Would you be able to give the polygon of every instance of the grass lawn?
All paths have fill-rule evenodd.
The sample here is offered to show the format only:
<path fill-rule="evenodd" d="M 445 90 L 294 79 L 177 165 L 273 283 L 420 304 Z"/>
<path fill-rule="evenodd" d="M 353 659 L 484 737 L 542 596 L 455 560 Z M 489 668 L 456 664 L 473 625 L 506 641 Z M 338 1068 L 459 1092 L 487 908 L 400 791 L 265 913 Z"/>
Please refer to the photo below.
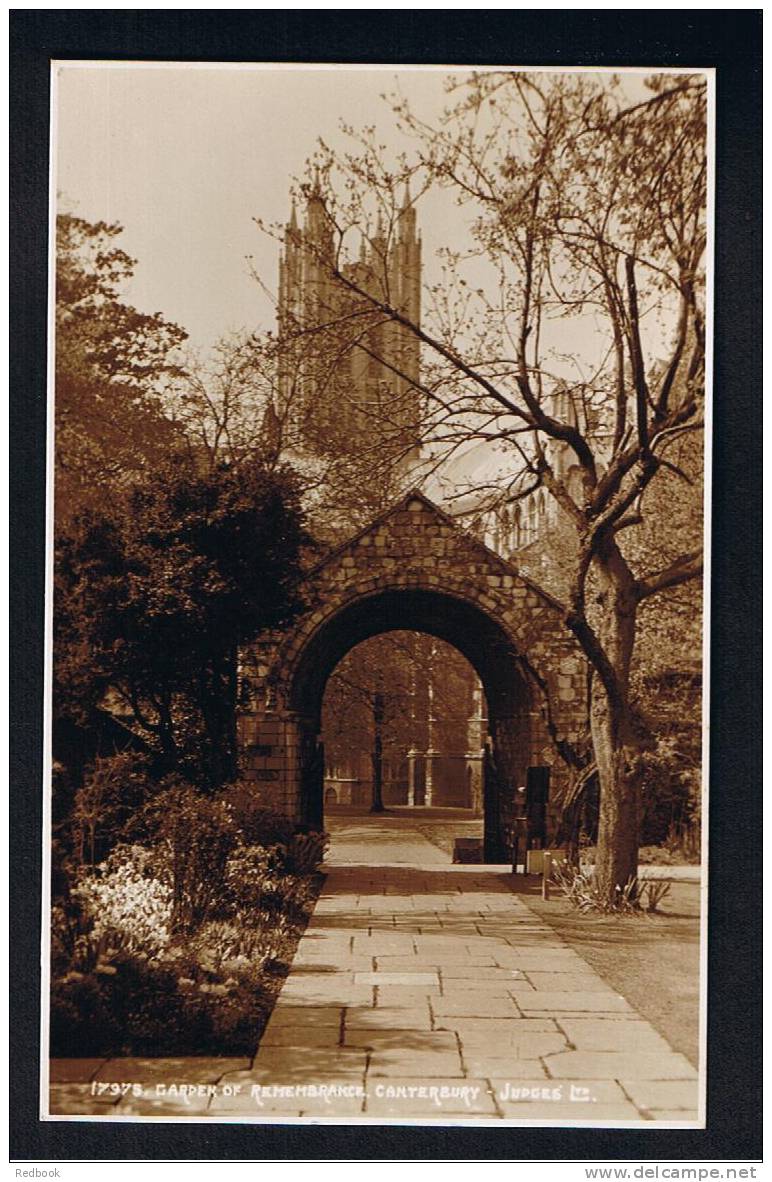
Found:
<path fill-rule="evenodd" d="M 700 887 L 697 882 L 673 882 L 669 893 L 660 905 L 662 911 L 650 917 L 593 916 L 579 913 L 557 894 L 545 902 L 540 896 L 540 880 L 519 877 L 517 883 L 527 882 L 525 893 L 529 906 L 564 938 L 584 959 L 679 1051 L 697 1067 L 699 1032 L 699 927 Z"/>

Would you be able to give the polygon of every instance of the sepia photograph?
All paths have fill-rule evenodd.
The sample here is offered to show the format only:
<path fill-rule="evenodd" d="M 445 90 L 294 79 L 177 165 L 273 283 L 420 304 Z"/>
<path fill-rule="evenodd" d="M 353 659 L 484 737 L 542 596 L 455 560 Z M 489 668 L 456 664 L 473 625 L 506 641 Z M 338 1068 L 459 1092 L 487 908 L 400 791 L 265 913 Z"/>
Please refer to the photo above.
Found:
<path fill-rule="evenodd" d="M 707 754 L 715 71 L 705 68 L 336 65 L 59 59 L 51 63 L 49 643 L 43 872 L 40 1118 L 52 1121 L 706 1128 Z"/>

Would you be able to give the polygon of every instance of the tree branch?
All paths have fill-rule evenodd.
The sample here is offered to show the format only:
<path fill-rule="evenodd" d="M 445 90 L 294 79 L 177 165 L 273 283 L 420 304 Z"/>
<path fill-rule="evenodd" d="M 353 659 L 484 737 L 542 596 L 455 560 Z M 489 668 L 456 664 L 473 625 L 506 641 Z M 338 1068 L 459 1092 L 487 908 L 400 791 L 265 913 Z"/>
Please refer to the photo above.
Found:
<path fill-rule="evenodd" d="M 681 556 L 666 568 L 637 580 L 635 584 L 634 593 L 639 602 L 666 589 L 680 585 L 700 575 L 704 569 L 703 552 L 699 550 Z"/>

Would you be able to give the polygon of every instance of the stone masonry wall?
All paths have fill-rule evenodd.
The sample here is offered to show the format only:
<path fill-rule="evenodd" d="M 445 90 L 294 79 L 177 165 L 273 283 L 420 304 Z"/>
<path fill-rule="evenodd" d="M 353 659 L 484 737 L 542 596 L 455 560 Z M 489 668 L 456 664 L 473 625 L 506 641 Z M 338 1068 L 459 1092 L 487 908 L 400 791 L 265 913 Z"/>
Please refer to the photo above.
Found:
<path fill-rule="evenodd" d="M 299 680 L 311 653 L 347 643 L 346 629 L 354 609 L 361 616 L 372 605 L 372 635 L 395 625 L 379 617 L 385 595 L 398 604 L 401 592 L 419 591 L 462 606 L 468 617 L 480 621 L 480 647 L 490 644 L 489 626 L 505 637 L 519 657 L 511 679 L 526 679 L 530 701 L 521 703 L 516 713 L 529 716 L 507 724 L 500 718 L 501 746 L 521 747 L 517 763 L 552 765 L 555 790 L 563 779 L 563 768 L 545 727 L 543 694 L 538 689 L 539 678 L 548 684 L 553 719 L 561 738 L 576 739 L 583 729 L 586 715 L 586 662 L 563 622 L 560 607 L 538 590 L 511 565 L 474 538 L 418 492 L 412 494 L 334 552 L 308 577 L 306 589 L 307 610 L 286 634 L 264 635 L 242 653 L 242 676 L 248 700 L 239 721 L 245 776 L 254 783 L 256 794 L 262 803 L 302 819 L 305 763 L 314 747 L 309 735 L 318 725 L 318 712 L 300 704 Z M 487 650 L 480 653 L 480 662 L 473 660 L 475 638 L 465 634 L 443 636 L 469 655 L 485 682 L 481 666 L 490 659 Z M 431 631 L 431 621 L 412 619 L 408 610 L 399 626 L 420 631 Z"/>

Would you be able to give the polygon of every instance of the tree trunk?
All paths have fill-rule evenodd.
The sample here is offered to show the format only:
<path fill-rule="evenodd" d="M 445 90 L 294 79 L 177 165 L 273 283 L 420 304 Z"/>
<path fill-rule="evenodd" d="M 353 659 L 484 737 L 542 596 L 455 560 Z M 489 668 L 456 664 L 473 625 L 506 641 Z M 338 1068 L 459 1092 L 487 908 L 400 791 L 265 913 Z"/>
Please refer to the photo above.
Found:
<path fill-rule="evenodd" d="M 596 882 L 600 893 L 609 903 L 637 874 L 639 831 L 639 804 L 642 774 L 642 739 L 635 731 L 630 703 L 629 673 L 635 635 L 637 603 L 633 577 L 617 547 L 611 543 L 595 567 L 599 582 L 601 615 L 598 631 L 615 676 L 614 693 L 610 692 L 596 671 L 591 681 L 590 725 L 599 783 L 599 817 L 596 859 Z"/>
<path fill-rule="evenodd" d="M 384 811 L 384 806 L 382 792 L 382 775 L 383 727 L 384 707 L 382 694 L 376 692 L 373 701 L 373 712 L 374 732 L 372 758 L 373 778 L 373 788 L 371 813 L 379 813 Z"/>
<path fill-rule="evenodd" d="M 200 679 L 200 707 L 208 745 L 204 755 L 204 772 L 210 789 L 214 790 L 235 779 L 237 774 L 236 707 L 236 655 L 234 650 L 227 653 L 214 655 Z"/>
<path fill-rule="evenodd" d="M 171 705 L 171 692 L 164 690 L 156 704 L 156 711 L 159 719 L 158 732 L 161 751 L 162 765 L 165 775 L 178 770 L 179 754 L 174 732 L 174 722 Z"/>
<path fill-rule="evenodd" d="M 629 733 L 629 720 L 624 717 L 626 711 L 609 702 L 608 696 L 596 678 L 593 685 L 591 713 L 591 728 L 599 781 L 599 814 L 596 859 L 596 881 L 600 894 L 609 902 L 637 873 L 639 830 L 639 806 L 641 771 L 641 751 Z"/>

